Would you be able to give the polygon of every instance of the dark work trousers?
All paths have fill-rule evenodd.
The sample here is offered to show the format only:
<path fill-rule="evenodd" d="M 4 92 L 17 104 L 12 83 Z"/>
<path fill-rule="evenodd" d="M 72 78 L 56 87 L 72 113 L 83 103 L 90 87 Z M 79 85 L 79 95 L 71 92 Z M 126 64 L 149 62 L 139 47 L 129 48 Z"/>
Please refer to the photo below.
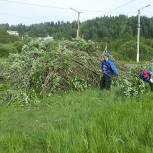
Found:
<path fill-rule="evenodd" d="M 153 83 L 151 82 L 149 82 L 149 83 L 151 90 L 152 92 L 153 90 Z"/>
<path fill-rule="evenodd" d="M 111 87 L 111 77 L 105 74 L 104 74 L 102 78 L 101 77 L 100 85 L 100 89 L 104 89 L 109 90 Z"/>

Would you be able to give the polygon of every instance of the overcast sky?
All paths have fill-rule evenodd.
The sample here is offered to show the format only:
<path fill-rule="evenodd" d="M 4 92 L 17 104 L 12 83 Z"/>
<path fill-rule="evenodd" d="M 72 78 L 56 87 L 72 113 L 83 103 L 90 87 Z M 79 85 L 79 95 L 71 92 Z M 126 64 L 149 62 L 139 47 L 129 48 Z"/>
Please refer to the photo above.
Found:
<path fill-rule="evenodd" d="M 152 17 L 153 15 L 153 0 L 32 0 L 34 1 L 28 0 L 0 0 L 0 23 L 19 24 L 19 23 L 28 24 L 44 22 L 51 21 L 73 21 L 77 19 L 77 13 L 76 13 L 68 8 L 74 8 L 79 10 L 83 12 L 81 15 L 80 20 L 83 21 L 89 19 L 106 15 L 113 15 L 124 14 L 130 16 L 134 15 L 133 16 L 137 15 L 137 10 L 147 5 L 147 4 L 151 4 L 151 6 L 142 10 L 142 15 L 149 16 L 147 17 Z"/>

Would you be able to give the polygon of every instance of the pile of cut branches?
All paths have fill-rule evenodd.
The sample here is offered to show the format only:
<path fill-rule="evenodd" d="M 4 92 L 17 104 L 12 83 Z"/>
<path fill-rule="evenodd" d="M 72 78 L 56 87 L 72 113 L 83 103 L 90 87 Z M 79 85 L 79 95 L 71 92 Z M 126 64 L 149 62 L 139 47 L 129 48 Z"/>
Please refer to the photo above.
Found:
<path fill-rule="evenodd" d="M 100 77 L 99 70 L 99 62 L 96 56 L 96 52 L 92 53 L 95 54 L 91 56 L 92 52 L 88 53 L 86 50 L 88 47 L 88 43 L 84 41 L 62 41 L 58 43 L 52 42 L 47 43 L 44 41 L 37 40 L 33 40 L 23 46 L 22 52 L 19 54 L 11 54 L 9 57 L 9 64 L 8 77 L 17 87 L 25 90 L 32 89 L 41 94 L 48 92 L 52 92 L 52 93 L 61 91 L 76 90 L 83 90 L 91 86 L 98 86 Z M 83 45 L 84 42 L 84 47 Z"/>

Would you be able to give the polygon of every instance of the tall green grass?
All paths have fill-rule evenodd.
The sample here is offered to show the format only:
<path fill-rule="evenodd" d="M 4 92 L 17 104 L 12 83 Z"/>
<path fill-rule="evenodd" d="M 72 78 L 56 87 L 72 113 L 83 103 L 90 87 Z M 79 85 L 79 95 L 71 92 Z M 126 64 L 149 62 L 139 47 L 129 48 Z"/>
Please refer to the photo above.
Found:
<path fill-rule="evenodd" d="M 115 91 L 100 91 L 95 89 L 93 90 L 88 90 L 84 92 L 73 92 L 61 95 L 57 95 L 48 97 L 44 97 L 40 100 L 40 104 L 34 106 L 28 107 L 8 106 L 10 107 L 2 106 L 0 108 L 0 153 L 152 153 L 153 151 L 153 95 L 150 93 L 139 98 L 124 98 L 116 95 Z"/>

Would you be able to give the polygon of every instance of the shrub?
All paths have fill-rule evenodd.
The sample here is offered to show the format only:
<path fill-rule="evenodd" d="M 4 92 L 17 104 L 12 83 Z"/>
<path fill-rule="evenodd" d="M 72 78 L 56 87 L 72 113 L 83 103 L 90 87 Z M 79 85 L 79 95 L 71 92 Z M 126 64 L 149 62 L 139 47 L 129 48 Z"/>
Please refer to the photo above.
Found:
<path fill-rule="evenodd" d="M 19 41 L 17 41 L 13 43 L 13 45 L 16 49 L 19 54 L 22 50 L 23 44 L 24 46 L 23 42 Z"/>
<path fill-rule="evenodd" d="M 119 78 L 120 79 L 114 80 L 113 85 L 117 87 L 119 87 L 120 90 L 119 91 L 121 95 L 131 97 L 137 97 L 144 93 L 145 91 L 146 93 L 146 88 L 147 88 L 146 84 L 139 78 L 139 75 L 141 71 L 141 66 L 137 65 L 139 66 L 124 67 L 124 69 L 119 72 L 121 73 Z M 126 68 L 126 72 L 125 70 Z"/>
<path fill-rule="evenodd" d="M 8 57 L 10 53 L 16 53 L 17 51 L 17 49 L 11 44 L 0 44 L 0 57 L 6 57 L 4 58 Z"/>
<path fill-rule="evenodd" d="M 45 92 L 52 92 L 52 93 L 60 91 L 75 90 L 82 90 L 92 85 L 93 86 L 98 84 L 99 80 L 99 75 L 98 71 L 99 67 L 97 59 L 95 56 L 91 56 L 85 51 L 83 51 L 83 48 L 75 46 L 77 41 L 72 42 L 68 41 L 61 41 L 57 47 L 50 48 L 47 46 L 53 46 L 48 44 L 44 41 L 38 40 L 32 40 L 26 45 L 24 45 L 20 54 L 11 54 L 9 57 L 9 62 L 10 64 L 8 72 L 8 76 L 13 83 L 17 86 L 25 90 L 29 89 L 33 89 L 41 94 Z M 82 85 L 78 85 L 79 82 Z M 77 45 L 80 43 L 78 41 Z M 82 41 L 81 44 L 82 47 Z M 55 42 L 50 42 L 53 43 Z"/>
<path fill-rule="evenodd" d="M 124 60 L 135 60 L 136 58 L 136 42 L 132 41 L 129 41 L 127 42 L 120 46 L 122 47 L 119 48 L 119 52 L 122 56 Z M 140 42 L 140 60 L 146 61 L 144 60 L 150 60 L 150 59 L 153 55 L 153 48 L 150 47 L 146 45 L 142 42 L 141 44 Z"/>

